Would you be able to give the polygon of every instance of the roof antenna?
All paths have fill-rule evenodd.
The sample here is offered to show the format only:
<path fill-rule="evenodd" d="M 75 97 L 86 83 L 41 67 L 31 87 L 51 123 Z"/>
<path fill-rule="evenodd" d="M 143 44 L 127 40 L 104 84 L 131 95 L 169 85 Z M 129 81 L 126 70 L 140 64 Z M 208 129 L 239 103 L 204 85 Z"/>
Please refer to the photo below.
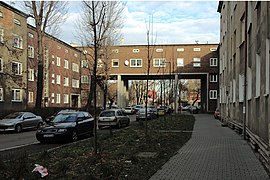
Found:
<path fill-rule="evenodd" d="M 199 40 L 195 40 L 196 44 L 198 44 Z"/>

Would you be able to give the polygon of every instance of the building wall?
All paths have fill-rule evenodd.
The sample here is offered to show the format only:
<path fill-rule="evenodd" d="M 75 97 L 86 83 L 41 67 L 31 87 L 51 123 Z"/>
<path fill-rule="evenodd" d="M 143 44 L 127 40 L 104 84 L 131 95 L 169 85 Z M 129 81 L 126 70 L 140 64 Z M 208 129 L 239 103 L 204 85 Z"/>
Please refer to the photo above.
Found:
<path fill-rule="evenodd" d="M 26 97 L 27 81 L 27 75 L 26 71 L 27 67 L 26 59 L 27 55 L 27 26 L 26 19 L 27 15 L 17 10 L 2 2 L 0 2 L 0 60 L 0 110 L 7 110 L 11 109 L 16 110 L 26 108 L 27 96 Z"/>
<path fill-rule="evenodd" d="M 246 117 L 246 125 L 250 136 L 254 135 L 255 140 L 263 151 L 268 151 L 269 145 L 269 100 L 269 54 L 270 22 L 270 17 L 269 13 L 270 3 L 265 1 L 250 1 L 246 2 L 232 1 L 224 1 L 219 3 L 219 11 L 221 16 L 220 57 L 220 103 L 222 119 L 227 122 L 237 124 L 243 127 L 244 117 Z M 245 67 L 247 68 L 246 81 L 246 116 L 243 112 L 244 100 L 244 83 Z M 244 46 L 247 42 L 247 62 L 245 66 L 245 53 Z M 245 21 L 247 25 L 245 30 Z M 245 8 L 247 5 L 247 13 Z M 247 16 L 245 19 L 245 12 Z M 245 39 L 245 32 L 247 38 Z"/>

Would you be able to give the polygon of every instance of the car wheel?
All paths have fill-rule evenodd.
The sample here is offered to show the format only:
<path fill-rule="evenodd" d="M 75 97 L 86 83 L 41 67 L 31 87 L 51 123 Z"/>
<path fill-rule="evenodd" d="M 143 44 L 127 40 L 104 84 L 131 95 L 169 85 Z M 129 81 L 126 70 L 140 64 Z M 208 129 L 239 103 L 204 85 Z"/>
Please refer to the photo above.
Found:
<path fill-rule="evenodd" d="M 76 131 L 74 130 L 72 133 L 71 140 L 74 142 L 78 140 L 78 135 Z"/>
<path fill-rule="evenodd" d="M 42 125 L 42 123 L 38 123 L 37 128 L 38 130 Z"/>
<path fill-rule="evenodd" d="M 15 127 L 15 131 L 18 133 L 22 132 L 22 126 L 19 124 L 18 123 Z"/>

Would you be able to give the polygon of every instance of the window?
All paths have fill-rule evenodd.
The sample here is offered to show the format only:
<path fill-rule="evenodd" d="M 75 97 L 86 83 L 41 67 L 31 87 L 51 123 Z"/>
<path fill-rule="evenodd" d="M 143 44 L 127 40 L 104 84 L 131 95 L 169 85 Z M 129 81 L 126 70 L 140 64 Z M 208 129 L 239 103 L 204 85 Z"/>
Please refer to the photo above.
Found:
<path fill-rule="evenodd" d="M 114 53 L 118 53 L 120 51 L 117 49 L 113 49 L 112 52 Z"/>
<path fill-rule="evenodd" d="M 72 87 L 75 88 L 79 88 L 79 80 L 73 79 L 72 80 Z"/>
<path fill-rule="evenodd" d="M 3 17 L 3 14 L 0 10 L 0 17 Z"/>
<path fill-rule="evenodd" d="M 201 48 L 193 48 L 193 51 L 201 51 Z"/>
<path fill-rule="evenodd" d="M 13 101 L 17 102 L 15 101 L 19 102 L 22 101 L 21 90 L 19 89 L 12 89 L 12 98 L 13 96 L 12 101 Z"/>
<path fill-rule="evenodd" d="M 155 67 L 165 67 L 166 66 L 165 59 L 166 58 L 154 58 L 153 61 L 154 64 L 152 65 Z"/>
<path fill-rule="evenodd" d="M 89 83 L 89 77 L 86 75 L 82 75 L 81 78 L 81 83 Z"/>
<path fill-rule="evenodd" d="M 61 77 L 62 76 L 58 75 L 56 77 L 56 84 L 61 84 Z"/>
<path fill-rule="evenodd" d="M 22 37 L 19 36 L 15 34 L 13 34 L 13 41 L 12 45 L 13 47 L 22 49 L 23 47 L 23 41 Z"/>
<path fill-rule="evenodd" d="M 21 25 L 21 24 L 20 20 L 16 19 L 14 19 L 14 24 Z"/>
<path fill-rule="evenodd" d="M 3 72 L 3 60 L 4 59 L 0 58 L 0 73 Z"/>
<path fill-rule="evenodd" d="M 55 96 L 54 92 L 53 94 L 52 92 L 51 97 L 54 98 Z"/>
<path fill-rule="evenodd" d="M 119 67 L 119 59 L 112 59 L 112 67 Z"/>
<path fill-rule="evenodd" d="M 69 52 L 66 48 L 65 51 L 65 53 L 68 53 Z"/>
<path fill-rule="evenodd" d="M 28 80 L 30 81 L 34 81 L 34 69 L 28 69 Z"/>
<path fill-rule="evenodd" d="M 28 35 L 29 38 L 33 38 L 35 36 L 33 34 L 29 32 Z"/>
<path fill-rule="evenodd" d="M 156 49 L 156 52 L 163 52 L 163 49 L 159 48 L 160 49 Z"/>
<path fill-rule="evenodd" d="M 4 29 L 0 28 L 0 43 L 4 43 Z"/>
<path fill-rule="evenodd" d="M 70 103 L 69 102 L 69 95 L 68 94 L 64 94 L 64 104 Z"/>
<path fill-rule="evenodd" d="M 78 64 L 74 63 L 72 63 L 72 71 L 77 72 L 79 72 L 79 68 Z"/>
<path fill-rule="evenodd" d="M 29 103 L 33 103 L 33 95 L 34 93 L 30 91 L 28 93 L 28 101 Z"/>
<path fill-rule="evenodd" d="M 184 65 L 184 58 L 177 58 L 177 66 L 179 67 L 183 67 Z"/>
<path fill-rule="evenodd" d="M 81 67 L 84 68 L 88 68 L 88 64 L 87 60 L 82 60 L 81 63 Z"/>
<path fill-rule="evenodd" d="M 210 48 L 210 51 L 214 52 L 212 51 L 217 51 L 217 48 Z"/>
<path fill-rule="evenodd" d="M 34 58 L 34 47 L 32 46 L 28 46 L 28 57 L 30 58 Z"/>
<path fill-rule="evenodd" d="M 217 99 L 217 90 L 210 90 L 209 93 L 210 99 Z"/>
<path fill-rule="evenodd" d="M 57 60 L 56 64 L 57 66 L 61 66 L 61 61 L 60 57 L 57 57 Z"/>
<path fill-rule="evenodd" d="M 57 49 L 61 49 L 61 46 L 57 45 Z"/>
<path fill-rule="evenodd" d="M 210 75 L 210 82 L 217 82 L 218 78 L 218 76 L 216 75 Z"/>
<path fill-rule="evenodd" d="M 141 51 L 138 49 L 133 49 L 133 53 L 139 53 Z"/>
<path fill-rule="evenodd" d="M 202 60 L 199 58 L 193 58 L 193 62 L 200 62 Z"/>
<path fill-rule="evenodd" d="M 64 67 L 65 69 L 69 69 L 69 64 L 68 60 L 64 59 Z"/>
<path fill-rule="evenodd" d="M 201 67 L 201 64 L 199 63 L 193 63 L 193 67 Z"/>
<path fill-rule="evenodd" d="M 61 100 L 61 95 L 60 94 L 56 94 L 56 103 L 59 104 L 60 104 Z"/>
<path fill-rule="evenodd" d="M 97 66 L 98 68 L 102 68 L 103 64 L 103 63 L 102 59 L 98 59 Z"/>
<path fill-rule="evenodd" d="M 130 59 L 130 67 L 142 67 L 142 59 Z"/>
<path fill-rule="evenodd" d="M 74 53 L 74 57 L 78 57 L 78 54 L 76 53 Z"/>
<path fill-rule="evenodd" d="M 0 101 L 3 101 L 4 99 L 4 97 L 3 88 L 0 88 Z"/>
<path fill-rule="evenodd" d="M 12 72 L 16 75 L 21 75 L 22 73 L 22 64 L 17 62 L 12 62 Z"/>
<path fill-rule="evenodd" d="M 243 15 L 241 19 L 241 43 L 244 42 L 245 38 L 245 15 Z"/>
<path fill-rule="evenodd" d="M 64 86 L 69 86 L 69 78 L 68 77 L 64 77 Z"/>
<path fill-rule="evenodd" d="M 184 52 L 184 48 L 177 48 L 177 52 Z"/>
<path fill-rule="evenodd" d="M 265 88 L 266 86 L 265 90 L 265 94 L 268 95 L 269 93 L 269 83 L 270 77 L 269 79 L 270 74 L 269 70 L 270 58 L 270 40 L 268 37 L 266 40 L 266 58 L 265 73 Z"/>
<path fill-rule="evenodd" d="M 217 66 L 218 60 L 217 58 L 210 58 L 210 66 Z"/>

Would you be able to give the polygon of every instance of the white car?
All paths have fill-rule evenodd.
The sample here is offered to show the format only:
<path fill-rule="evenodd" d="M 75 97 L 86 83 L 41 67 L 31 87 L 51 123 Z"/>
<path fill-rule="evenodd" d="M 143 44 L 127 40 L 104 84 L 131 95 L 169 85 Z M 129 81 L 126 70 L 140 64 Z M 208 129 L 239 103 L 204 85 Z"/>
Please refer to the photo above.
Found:
<path fill-rule="evenodd" d="M 106 126 L 114 126 L 118 128 L 122 127 L 123 125 L 128 126 L 129 126 L 130 122 L 130 120 L 129 116 L 125 115 L 121 109 L 108 109 L 110 110 L 106 110 L 102 111 L 99 115 L 98 124 L 99 127 Z"/>
<path fill-rule="evenodd" d="M 127 106 L 129 107 L 125 107 L 123 110 L 125 114 L 135 114 L 136 112 L 135 108 L 131 107 Z"/>

